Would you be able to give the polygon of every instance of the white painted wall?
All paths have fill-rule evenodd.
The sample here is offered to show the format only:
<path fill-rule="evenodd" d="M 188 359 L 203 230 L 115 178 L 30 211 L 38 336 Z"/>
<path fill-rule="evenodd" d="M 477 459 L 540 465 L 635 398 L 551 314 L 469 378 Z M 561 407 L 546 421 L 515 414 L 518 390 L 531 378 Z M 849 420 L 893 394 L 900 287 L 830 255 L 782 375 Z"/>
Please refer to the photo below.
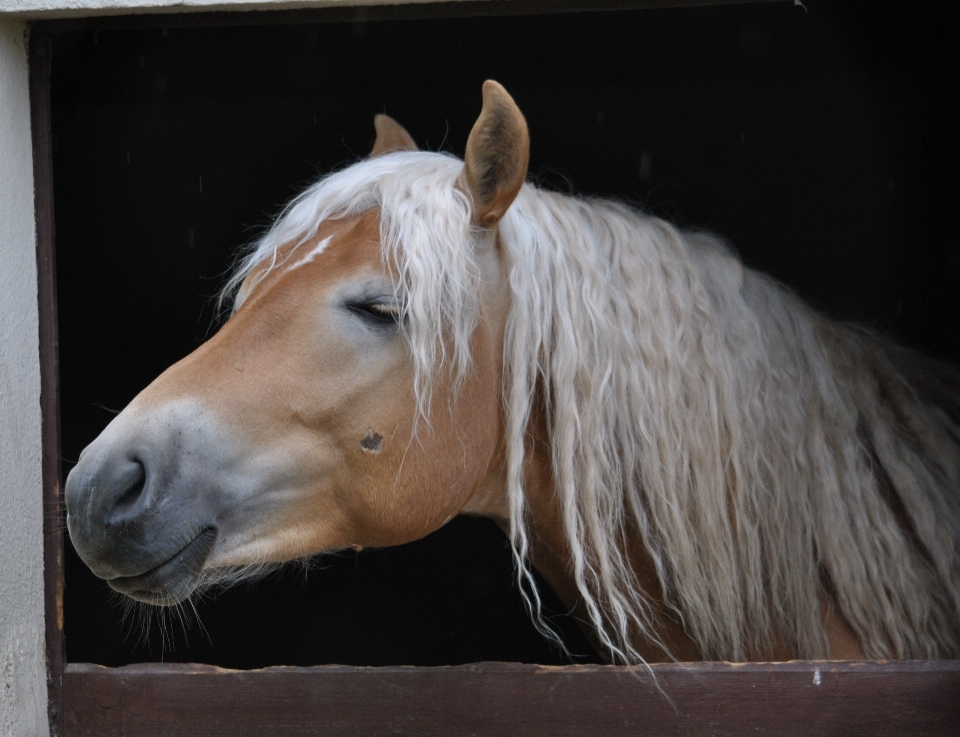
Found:
<path fill-rule="evenodd" d="M 38 339 L 37 279 L 33 191 L 32 152 L 29 109 L 26 23 L 0 16 L 0 733 L 5 737 L 41 737 L 48 734 L 44 642 L 44 624 L 40 385 Z"/>

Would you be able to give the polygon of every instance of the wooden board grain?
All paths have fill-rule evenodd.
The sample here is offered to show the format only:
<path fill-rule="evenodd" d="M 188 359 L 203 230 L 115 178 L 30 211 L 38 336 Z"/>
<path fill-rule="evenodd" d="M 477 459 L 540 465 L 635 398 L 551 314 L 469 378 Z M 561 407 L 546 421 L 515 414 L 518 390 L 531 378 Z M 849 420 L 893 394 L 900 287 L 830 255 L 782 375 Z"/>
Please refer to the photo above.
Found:
<path fill-rule="evenodd" d="M 63 624 L 63 598 L 64 586 L 63 563 L 64 543 L 62 530 L 60 430 L 57 307 L 50 85 L 52 42 L 50 36 L 41 29 L 32 29 L 29 45 L 29 79 L 33 157 L 39 328 L 40 396 L 41 411 L 45 608 L 45 640 L 48 688 L 48 712 L 53 734 L 59 734 L 61 694 L 61 681 L 64 659 Z"/>
<path fill-rule="evenodd" d="M 586 736 L 707 734 L 716 735 L 955 735 L 960 733 L 960 662 L 796 662 L 761 664 L 698 663 L 654 666 L 655 680 L 648 672 L 601 666 L 546 667 L 499 662 L 437 668 L 280 667 L 254 671 L 230 671 L 202 665 L 142 665 L 113 669 L 87 664 L 67 665 L 64 675 L 64 734 L 70 737 L 128 735 L 311 735 L 571 735 Z"/>

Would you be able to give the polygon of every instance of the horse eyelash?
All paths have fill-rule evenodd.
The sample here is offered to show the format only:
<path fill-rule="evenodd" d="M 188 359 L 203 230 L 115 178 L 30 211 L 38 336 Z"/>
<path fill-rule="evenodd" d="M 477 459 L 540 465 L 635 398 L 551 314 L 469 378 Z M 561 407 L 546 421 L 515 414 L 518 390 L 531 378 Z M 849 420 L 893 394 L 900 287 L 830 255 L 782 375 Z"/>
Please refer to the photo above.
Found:
<path fill-rule="evenodd" d="M 379 324 L 393 323 L 400 324 L 402 315 L 402 309 L 397 305 L 379 302 L 358 302 L 347 304 L 348 308 L 353 312 L 365 318 L 375 321 Z"/>

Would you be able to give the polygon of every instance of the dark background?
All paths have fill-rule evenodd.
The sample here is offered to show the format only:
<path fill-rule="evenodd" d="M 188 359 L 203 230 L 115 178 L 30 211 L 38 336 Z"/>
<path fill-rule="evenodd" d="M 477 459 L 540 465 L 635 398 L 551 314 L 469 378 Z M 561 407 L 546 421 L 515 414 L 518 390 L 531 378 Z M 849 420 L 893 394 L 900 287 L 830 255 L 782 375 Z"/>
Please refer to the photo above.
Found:
<path fill-rule="evenodd" d="M 805 8 L 786 3 L 672 9 L 380 21 L 376 10 L 258 16 L 270 25 L 218 27 L 216 17 L 188 27 L 182 19 L 67 24 L 55 34 L 52 95 L 64 473 L 113 415 L 164 368 L 192 350 L 215 330 L 212 300 L 233 257 L 298 190 L 321 174 L 365 156 L 373 140 L 372 115 L 382 110 L 400 120 L 424 148 L 461 152 L 480 107 L 480 84 L 488 77 L 504 83 L 525 113 L 532 136 L 531 176 L 550 188 L 622 198 L 682 225 L 708 228 L 728 238 L 750 266 L 772 273 L 829 315 L 868 324 L 942 359 L 960 363 L 960 242 L 956 236 L 960 115 L 956 25 L 949 7 L 897 2 L 808 3 Z M 423 541 L 393 549 L 331 556 L 201 600 L 187 617 L 155 613 L 148 634 L 105 585 L 86 570 L 67 543 L 65 618 L 67 660 L 117 665 L 141 660 L 198 661 L 234 667 L 319 663 L 436 665 L 488 660 L 570 662 L 533 630 L 516 589 L 507 541 L 489 520 L 459 518 Z M 547 605 L 578 663 L 594 658 L 574 624 L 550 596 Z"/>

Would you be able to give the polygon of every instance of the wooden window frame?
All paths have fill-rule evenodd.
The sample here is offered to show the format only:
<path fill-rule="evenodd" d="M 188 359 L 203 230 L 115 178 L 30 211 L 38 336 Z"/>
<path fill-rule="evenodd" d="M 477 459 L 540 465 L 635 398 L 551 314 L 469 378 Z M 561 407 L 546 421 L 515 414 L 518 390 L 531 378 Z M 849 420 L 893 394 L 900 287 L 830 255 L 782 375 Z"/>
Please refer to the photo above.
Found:
<path fill-rule="evenodd" d="M 29 51 L 31 123 L 33 134 L 40 332 L 46 641 L 51 733 L 58 736 L 169 735 L 455 735 L 610 735 L 648 733 L 773 734 L 873 734 L 947 735 L 960 733 L 960 661 L 728 663 L 714 662 L 654 665 L 655 681 L 647 672 L 612 666 L 543 666 L 488 662 L 448 667 L 274 667 L 251 671 L 228 670 L 203 664 L 141 664 L 116 668 L 66 662 L 63 637 L 63 555 L 55 249 L 50 96 L 52 33 L 69 28 L 131 28 L 265 24 L 353 18 L 358 11 L 370 20 L 718 4 L 729 0 L 653 0 L 626 2 L 615 0 L 469 0 L 465 2 L 261 12 L 131 16 L 44 21 L 33 24 Z"/>

